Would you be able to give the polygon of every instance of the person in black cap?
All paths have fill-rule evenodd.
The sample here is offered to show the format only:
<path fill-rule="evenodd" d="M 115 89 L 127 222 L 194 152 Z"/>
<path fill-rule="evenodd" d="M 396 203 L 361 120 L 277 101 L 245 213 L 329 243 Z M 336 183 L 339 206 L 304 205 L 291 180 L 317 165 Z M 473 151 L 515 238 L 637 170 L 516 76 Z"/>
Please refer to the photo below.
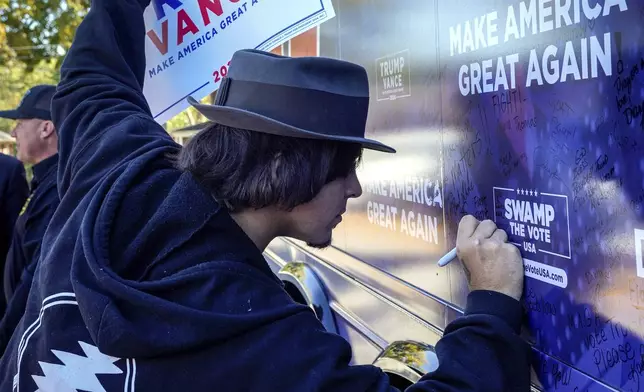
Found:
<path fill-rule="evenodd" d="M 25 313 L 0 362 L 0 390 L 183 391 L 394 391 L 387 376 L 374 366 L 350 366 L 351 348 L 342 337 L 328 333 L 309 307 L 293 302 L 265 261 L 261 252 L 276 236 L 290 236 L 319 247 L 327 246 L 349 200 L 362 192 L 355 169 L 364 148 L 393 153 L 393 148 L 364 137 L 370 87 L 364 68 L 347 62 L 322 58 L 288 58 L 254 50 L 236 51 L 214 106 L 192 103 L 213 122 L 181 149 L 154 119 L 141 90 L 145 73 L 143 12 L 150 0 L 93 0 L 62 66 L 60 83 L 52 103 L 53 119 L 59 130 L 60 156 L 58 183 L 61 203 L 49 226 Z M 490 221 L 480 222 L 468 215 L 460 223 L 457 243 L 458 255 L 468 269 L 472 288 L 465 315 L 449 325 L 436 348 L 440 366 L 411 387 L 410 391 L 529 391 L 529 347 L 519 336 L 523 268 L 517 248 L 507 243 L 507 236 Z"/>
<path fill-rule="evenodd" d="M 2 268 L 13 237 L 14 228 L 16 220 L 28 196 L 29 189 L 23 164 L 18 160 L 10 156 L 0 153 L 0 277 L 2 274 Z M 0 315 L 3 315 L 6 306 L 5 302 L 0 297 Z"/>
<path fill-rule="evenodd" d="M 29 198 L 17 220 L 11 244 L 4 267 L 3 286 L 7 309 L 0 323 L 0 352 L 4 349 L 12 332 L 23 314 L 37 261 L 40 255 L 42 239 L 51 218 L 59 203 L 56 182 L 58 140 L 56 130 L 52 121 L 50 109 L 52 97 L 55 91 L 55 85 L 37 85 L 27 91 L 18 107 L 14 110 L 0 111 L 0 117 L 16 120 L 16 124 L 11 134 L 16 138 L 18 151 L 17 156 L 23 163 L 32 165 L 33 176 L 31 181 Z"/>

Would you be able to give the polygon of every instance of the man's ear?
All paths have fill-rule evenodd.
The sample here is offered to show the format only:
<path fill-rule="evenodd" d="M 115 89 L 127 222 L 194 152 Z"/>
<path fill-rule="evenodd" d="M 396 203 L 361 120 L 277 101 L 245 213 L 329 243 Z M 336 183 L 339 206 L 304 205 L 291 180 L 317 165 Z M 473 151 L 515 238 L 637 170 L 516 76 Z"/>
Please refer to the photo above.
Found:
<path fill-rule="evenodd" d="M 54 123 L 51 121 L 46 120 L 41 123 L 40 130 L 40 136 L 43 140 L 49 138 L 54 134 L 55 130 Z"/>

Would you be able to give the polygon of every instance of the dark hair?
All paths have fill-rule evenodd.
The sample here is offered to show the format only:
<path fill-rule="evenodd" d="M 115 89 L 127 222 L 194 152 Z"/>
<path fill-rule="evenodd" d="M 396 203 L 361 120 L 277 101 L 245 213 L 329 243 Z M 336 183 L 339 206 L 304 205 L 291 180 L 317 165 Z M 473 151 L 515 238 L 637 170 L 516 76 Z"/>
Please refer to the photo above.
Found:
<path fill-rule="evenodd" d="M 180 153 L 177 160 L 177 165 L 180 170 L 190 172 L 209 189 L 215 199 L 222 203 L 231 211 L 236 211 L 250 208 L 255 209 L 272 206 L 287 210 L 312 200 L 326 184 L 338 178 L 346 177 L 355 169 L 361 158 L 362 150 L 361 145 L 349 143 L 279 136 L 229 127 L 218 124 L 212 124 L 193 137 Z"/>

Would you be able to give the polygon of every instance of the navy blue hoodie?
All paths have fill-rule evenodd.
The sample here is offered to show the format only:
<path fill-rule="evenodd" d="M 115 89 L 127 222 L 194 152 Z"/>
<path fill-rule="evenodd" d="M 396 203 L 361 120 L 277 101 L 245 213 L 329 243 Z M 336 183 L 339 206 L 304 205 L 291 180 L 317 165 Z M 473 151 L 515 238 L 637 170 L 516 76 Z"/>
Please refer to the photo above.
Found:
<path fill-rule="evenodd" d="M 0 353 L 3 352 L 14 329 L 24 312 L 35 269 L 40 253 L 42 240 L 50 220 L 59 203 L 59 198 L 56 186 L 58 155 L 54 154 L 33 166 L 33 177 L 31 183 L 31 192 L 28 202 L 17 220 L 15 225 L 11 247 L 8 252 L 4 269 L 4 293 L 7 304 L 7 309 L 0 323 Z"/>
<path fill-rule="evenodd" d="M 24 167 L 20 161 L 10 156 L 0 153 L 0 278 L 2 277 L 5 259 L 11 244 L 15 223 L 23 206 L 29 194 L 29 190 Z M 0 317 L 4 312 L 6 303 L 3 298 L 0 298 Z"/>
<path fill-rule="evenodd" d="M 268 267 L 260 251 L 201 185 L 189 174 L 176 170 L 170 157 L 180 149 L 152 118 L 141 89 L 145 70 L 143 9 L 149 4 L 147 0 L 94 0 L 62 67 L 60 83 L 51 107 L 60 138 L 58 184 L 61 201 L 47 231 L 25 313 L 0 363 L 0 390 L 45 391 L 59 390 L 110 391 L 391 391 L 387 376 L 373 366 L 349 366 L 351 348 L 341 337 L 326 332 L 311 310 L 292 301 Z M 522 312 L 518 302 L 500 294 L 480 291 L 470 295 L 466 316 L 451 324 L 436 349 L 441 366 L 413 387 L 411 391 L 527 391 L 529 383 L 528 346 L 517 336 Z"/>

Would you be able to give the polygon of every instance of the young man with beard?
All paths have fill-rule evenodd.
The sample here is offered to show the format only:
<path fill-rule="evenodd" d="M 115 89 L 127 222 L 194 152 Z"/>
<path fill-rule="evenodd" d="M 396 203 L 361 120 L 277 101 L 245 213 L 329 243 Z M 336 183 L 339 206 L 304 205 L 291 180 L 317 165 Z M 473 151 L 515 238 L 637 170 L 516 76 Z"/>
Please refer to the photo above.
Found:
<path fill-rule="evenodd" d="M 51 108 L 60 133 L 59 191 L 63 198 L 44 241 L 49 250 L 38 265 L 26 313 L 0 363 L 2 391 L 16 385 L 26 390 L 184 391 L 189 390 L 256 391 L 394 391 L 383 371 L 371 366 L 349 366 L 352 351 L 345 339 L 326 332 L 310 309 L 291 300 L 262 257 L 262 252 L 276 236 L 290 236 L 320 247 L 327 246 L 349 200 L 362 192 L 355 170 L 363 147 L 392 153 L 394 149 L 364 137 L 369 89 L 366 71 L 355 64 L 324 58 L 287 58 L 253 50 L 238 51 L 233 57 L 228 75 L 220 87 L 215 105 L 192 104 L 215 124 L 201 131 L 182 151 L 152 117 L 141 89 L 145 72 L 143 11 L 149 0 L 94 0 L 62 67 L 61 80 Z M 450 324 L 436 348 L 441 366 L 411 388 L 416 391 L 527 391 L 529 387 L 528 346 L 519 338 L 523 269 L 517 248 L 507 243 L 507 236 L 490 221 L 480 222 L 468 215 L 460 223 L 457 244 L 460 258 L 468 269 L 472 288 L 465 316 Z"/>

